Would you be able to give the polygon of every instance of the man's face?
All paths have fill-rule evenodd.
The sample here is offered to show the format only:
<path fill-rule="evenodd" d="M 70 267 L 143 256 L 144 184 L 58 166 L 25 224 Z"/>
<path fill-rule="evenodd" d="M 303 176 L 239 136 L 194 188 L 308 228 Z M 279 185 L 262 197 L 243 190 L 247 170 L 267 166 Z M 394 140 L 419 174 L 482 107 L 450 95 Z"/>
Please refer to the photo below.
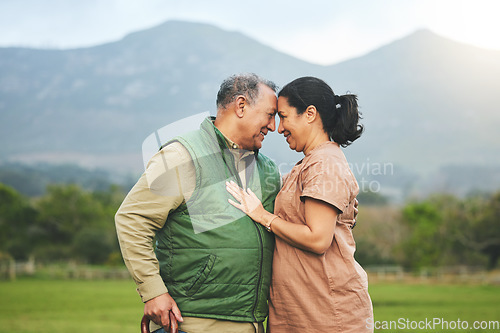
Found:
<path fill-rule="evenodd" d="M 253 104 L 247 104 L 245 107 L 244 122 L 244 130 L 240 144 L 241 149 L 254 150 L 262 148 L 262 142 L 269 131 L 275 131 L 275 118 L 277 107 L 277 99 L 274 91 L 265 85 L 261 84 L 259 88 L 259 96 L 255 99 Z"/>

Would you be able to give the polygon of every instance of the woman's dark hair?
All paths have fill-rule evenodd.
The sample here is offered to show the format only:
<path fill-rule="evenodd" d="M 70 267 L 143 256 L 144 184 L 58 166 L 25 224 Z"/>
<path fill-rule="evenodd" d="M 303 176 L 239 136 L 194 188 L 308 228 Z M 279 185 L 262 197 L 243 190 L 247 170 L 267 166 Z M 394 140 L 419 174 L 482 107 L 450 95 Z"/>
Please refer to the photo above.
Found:
<path fill-rule="evenodd" d="M 358 123 L 361 118 L 361 114 L 358 110 L 357 96 L 352 94 L 348 94 L 340 96 L 334 94 L 330 86 L 322 80 L 314 77 L 301 77 L 285 85 L 278 94 L 278 97 L 284 97 L 288 99 L 288 104 L 296 109 L 298 114 L 301 114 L 311 105 L 315 106 L 321 118 L 325 132 L 329 135 L 330 139 L 341 145 L 342 147 L 346 147 L 361 136 L 364 129 L 363 125 Z"/>

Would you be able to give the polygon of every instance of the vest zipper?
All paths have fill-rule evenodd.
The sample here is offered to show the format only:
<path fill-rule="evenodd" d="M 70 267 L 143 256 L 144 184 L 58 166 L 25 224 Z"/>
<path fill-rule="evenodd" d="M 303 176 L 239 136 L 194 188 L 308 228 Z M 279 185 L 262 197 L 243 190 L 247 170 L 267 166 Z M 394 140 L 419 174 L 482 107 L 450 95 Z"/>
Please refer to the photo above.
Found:
<path fill-rule="evenodd" d="M 262 272 L 263 260 L 263 243 L 262 236 L 259 229 L 258 225 L 254 222 L 253 222 L 257 232 L 260 246 L 259 248 L 260 254 L 260 267 L 258 276 L 256 296 L 252 312 L 253 319 L 255 323 L 257 320 L 255 314 L 256 309 L 259 299 L 259 293 L 261 285 Z"/>

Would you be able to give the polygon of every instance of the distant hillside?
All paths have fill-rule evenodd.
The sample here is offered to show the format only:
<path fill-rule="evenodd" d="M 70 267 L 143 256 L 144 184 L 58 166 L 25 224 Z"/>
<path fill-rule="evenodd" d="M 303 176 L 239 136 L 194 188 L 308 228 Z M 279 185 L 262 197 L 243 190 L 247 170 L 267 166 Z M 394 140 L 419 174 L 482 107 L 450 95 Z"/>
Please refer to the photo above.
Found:
<path fill-rule="evenodd" d="M 451 165 L 477 165 L 500 166 L 500 93 L 500 52 L 485 50 L 448 40 L 424 29 L 360 57 L 331 66 L 314 65 L 289 56 L 257 42 L 238 32 L 225 31 L 211 25 L 173 21 L 169 21 L 157 27 L 131 34 L 119 41 L 95 47 L 69 50 L 44 50 L 21 48 L 0 48 L 0 161 L 13 160 L 25 162 L 41 161 L 51 163 L 72 162 L 114 170 L 140 172 L 142 167 L 141 146 L 144 139 L 152 132 L 176 120 L 205 111 L 215 114 L 215 97 L 221 80 L 234 73 L 255 72 L 282 85 L 299 76 L 315 75 L 329 82 L 338 95 L 349 91 L 358 95 L 367 132 L 345 151 L 358 175 L 372 179 L 380 176 L 374 171 L 377 167 L 393 165 L 392 174 L 385 171 L 387 181 L 397 187 L 412 186 L 423 176 Z M 271 134 L 265 139 L 264 152 L 277 160 L 286 172 L 301 155 L 289 150 L 281 135 Z"/>
<path fill-rule="evenodd" d="M 127 159 L 139 157 L 142 141 L 153 131 L 166 124 L 189 115 L 205 111 L 215 112 L 215 96 L 222 79 L 236 72 L 253 72 L 282 81 L 292 79 L 297 73 L 304 74 L 317 67 L 278 52 L 238 33 L 224 31 L 209 25 L 178 22 L 168 22 L 150 30 L 134 33 L 117 42 L 90 48 L 70 50 L 41 50 L 18 48 L 0 48 L 0 141 L 7 143 L 0 146 L 0 156 L 38 157 L 51 161 L 65 155 L 67 159 L 91 160 L 93 156 L 112 166 L 114 161 L 137 168 L 141 164 Z"/>
<path fill-rule="evenodd" d="M 480 49 L 446 39 L 426 30 L 421 30 L 405 38 L 383 47 L 362 57 L 330 67 L 327 76 L 332 84 L 358 93 L 365 118 L 366 127 L 365 140 L 356 147 L 362 156 L 371 156 L 378 160 L 393 161 L 406 167 L 428 172 L 443 164 L 500 164 L 500 80 L 500 52 Z"/>

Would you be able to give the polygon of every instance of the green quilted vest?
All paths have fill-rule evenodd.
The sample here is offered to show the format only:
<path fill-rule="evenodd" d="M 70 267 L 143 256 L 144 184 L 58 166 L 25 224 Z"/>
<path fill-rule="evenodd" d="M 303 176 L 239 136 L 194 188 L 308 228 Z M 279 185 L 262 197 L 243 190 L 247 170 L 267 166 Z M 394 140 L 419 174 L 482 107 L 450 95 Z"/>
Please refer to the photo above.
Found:
<path fill-rule="evenodd" d="M 228 203 L 231 196 L 226 190 L 225 185 L 226 179 L 242 184 L 234 164 L 234 157 L 228 149 L 223 136 L 213 125 L 213 118 L 209 117 L 200 125 L 201 129 L 173 139 L 184 145 L 191 155 L 196 169 L 196 188 L 190 199 L 169 215 L 164 227 L 157 233 L 156 254 L 160 264 L 160 273 L 168 289 L 184 316 L 189 316 L 248 322 L 261 322 L 266 318 L 268 311 L 267 303 L 270 285 L 274 237 L 260 225 L 254 222 L 245 214 Z M 280 187 L 280 177 L 276 164 L 262 154 L 257 152 L 247 164 L 246 172 L 247 186 L 259 196 L 266 210 L 273 212 L 275 199 Z"/>

